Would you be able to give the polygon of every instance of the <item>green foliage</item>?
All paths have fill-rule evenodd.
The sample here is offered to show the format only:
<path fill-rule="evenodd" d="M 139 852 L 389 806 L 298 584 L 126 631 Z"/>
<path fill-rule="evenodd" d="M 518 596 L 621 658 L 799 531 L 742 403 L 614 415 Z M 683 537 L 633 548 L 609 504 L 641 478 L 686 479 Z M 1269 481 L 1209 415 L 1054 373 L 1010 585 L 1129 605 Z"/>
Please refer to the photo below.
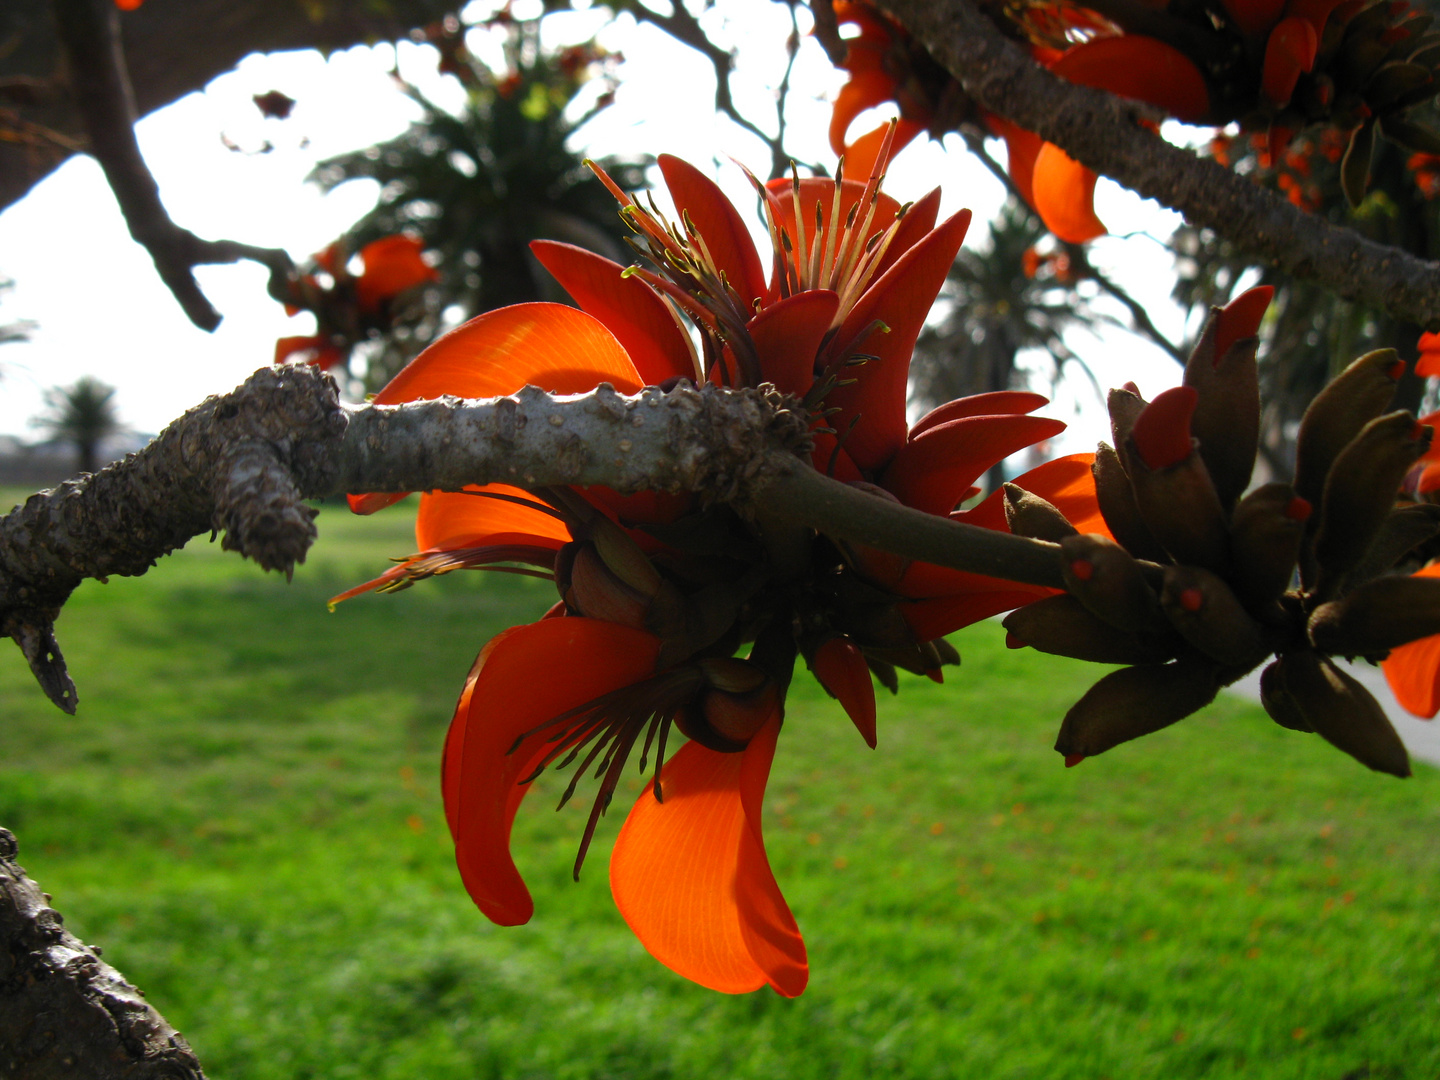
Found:
<path fill-rule="evenodd" d="M 104 951 L 192 1041 L 211 1075 L 243 1080 L 523 1077 L 1074 1077 L 1433 1078 L 1440 1070 L 1433 1011 L 1440 984 L 1440 926 L 1435 922 L 1440 775 L 1424 766 L 1405 784 L 1368 773 L 1314 738 L 1278 729 L 1255 707 L 1229 700 L 1165 732 L 1065 771 L 1049 747 L 1064 709 L 1093 677 L 1093 668 L 1003 648 L 993 623 L 956 637 L 966 664 L 941 687 L 913 678 L 881 706 L 879 750 L 868 751 L 836 705 L 799 676 L 767 799 L 766 834 L 774 867 L 808 940 L 814 977 L 803 998 L 717 996 L 678 979 L 646 956 L 611 904 L 602 852 L 628 802 L 623 790 L 578 886 L 568 879 L 587 800 L 551 813 L 560 786 L 550 781 L 520 812 L 513 845 L 536 897 L 536 918 L 525 928 L 496 929 L 477 914 L 458 883 L 437 793 L 440 742 L 465 671 L 486 636 L 549 605 L 546 584 L 496 575 L 453 574 L 391 597 L 362 596 L 327 614 L 323 600 L 413 544 L 403 509 L 360 521 L 327 507 L 318 549 L 290 587 L 200 540 L 141 579 L 84 584 L 60 624 L 82 697 L 73 720 L 42 701 L 17 655 L 0 665 L 0 822 L 19 833 L 22 859 L 78 933 Z"/>
<path fill-rule="evenodd" d="M 432 42 L 441 52 L 441 70 L 457 77 L 466 94 L 463 110 L 454 115 L 410 85 L 403 89 L 422 108 L 423 118 L 395 140 L 323 161 L 313 176 L 326 191 L 351 179 L 368 178 L 380 183 L 380 203 L 351 229 L 351 248 L 392 233 L 415 232 L 440 256 L 439 307 L 458 307 L 462 317 L 525 301 L 566 299 L 563 293 L 528 251 L 528 242 L 539 237 L 573 243 L 620 261 L 626 261 L 625 230 L 616 203 L 567 143 L 610 100 L 612 58 L 592 42 L 553 52 L 540 48 L 539 20 L 516 21 L 502 14 L 470 33 L 488 32 L 503 39 L 505 69 L 492 71 L 465 49 L 463 26 L 433 27 Z M 387 354 L 373 360 L 366 382 L 376 390 L 436 332 L 432 323 L 390 344 Z M 606 159 L 601 163 L 627 191 L 641 186 L 647 160 Z"/>

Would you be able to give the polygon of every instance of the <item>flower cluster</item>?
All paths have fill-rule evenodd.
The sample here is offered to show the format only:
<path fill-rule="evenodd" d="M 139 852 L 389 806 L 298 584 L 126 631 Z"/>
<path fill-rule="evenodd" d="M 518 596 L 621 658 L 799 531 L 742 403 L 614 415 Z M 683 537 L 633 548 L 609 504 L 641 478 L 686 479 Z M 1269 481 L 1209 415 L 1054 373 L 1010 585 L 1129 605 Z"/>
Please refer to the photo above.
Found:
<path fill-rule="evenodd" d="M 348 253 L 344 243 L 337 241 L 313 257 L 310 269 L 290 281 L 285 311 L 292 316 L 305 309 L 316 315 L 317 333 L 277 339 L 274 362 L 284 363 L 296 356 L 325 370 L 345 365 L 355 344 L 371 336 L 385 333 L 408 318 L 410 303 L 424 286 L 438 279 L 437 271 L 422 258 L 423 244 L 413 237 L 399 234 L 380 238 L 360 248 L 361 273 L 354 275 L 347 270 Z"/>
<path fill-rule="evenodd" d="M 1350 205 L 1358 204 L 1366 189 L 1377 133 L 1421 153 L 1440 153 L 1440 136 L 1410 117 L 1410 110 L 1440 93 L 1440 43 L 1427 33 L 1431 17 L 1400 0 L 1226 0 L 1192 4 L 1103 5 L 1103 14 L 1075 3 L 1042 0 L 1004 5 L 1005 27 L 1027 40 L 1035 60 L 1066 80 L 1144 103 L 1184 122 L 1223 125 L 1233 122 L 1262 135 L 1276 161 L 1297 133 L 1320 124 L 1346 146 L 1339 180 Z M 838 17 L 861 27 L 843 66 L 852 74 L 835 105 L 830 136 L 838 154 L 848 145 L 869 145 L 876 132 L 847 145 L 846 129 L 861 109 L 895 99 L 907 135 L 948 128 L 928 106 L 948 93 L 931 89 L 922 97 L 902 60 L 910 53 L 906 32 L 860 3 L 837 6 Z M 1057 148 L 1000 116 L 982 117 L 990 132 L 1006 140 L 1011 176 L 1023 197 L 1060 239 L 1080 244 L 1107 231 L 1092 208 L 1095 174 Z"/>
<path fill-rule="evenodd" d="M 1261 286 L 1214 313 L 1186 367 L 1183 385 L 1146 402 L 1131 388 L 1110 392 L 1114 448 L 1102 444 L 1095 461 L 1096 494 L 1113 540 L 1067 532 L 1062 515 L 1036 516 L 1060 543 L 1068 592 L 1015 611 L 1004 621 L 1012 644 L 1093 661 L 1128 665 L 1102 678 L 1066 715 L 1055 747 L 1071 764 L 1172 724 L 1208 704 L 1220 690 L 1274 655 L 1261 677 L 1262 703 L 1277 724 L 1316 733 L 1373 769 L 1403 777 L 1410 773 L 1406 750 L 1377 702 L 1330 658 L 1362 656 L 1374 660 L 1440 629 L 1440 581 L 1394 573 L 1440 530 L 1440 507 L 1396 504 L 1395 492 L 1430 445 L 1432 430 L 1406 411 L 1385 412 L 1405 365 L 1391 349 L 1368 354 L 1351 364 L 1311 404 L 1299 427 L 1295 483 L 1266 483 L 1249 492 L 1259 421 L 1254 338 L 1272 291 Z"/>
<path fill-rule="evenodd" d="M 465 567 L 504 566 L 554 579 L 559 600 L 543 620 L 507 630 L 484 647 L 466 682 L 445 743 L 443 797 L 463 882 L 484 914 L 504 925 L 528 921 L 533 903 L 508 849 L 511 822 L 533 779 L 545 769 L 574 769 L 562 803 L 588 772 L 600 780 L 575 864 L 576 875 L 629 757 L 654 773 L 619 833 L 610 862 L 611 891 L 624 918 L 654 957 L 686 977 L 719 991 L 742 992 L 768 985 L 787 997 L 801 993 L 809 976 L 804 942 L 770 868 L 761 833 L 762 802 L 796 659 L 802 659 L 872 747 L 877 743 L 873 678 L 895 691 L 898 669 L 935 678 L 959 658 L 943 634 L 1052 592 L 894 557 L 686 494 L 492 485 L 423 495 L 416 532 L 421 552 L 356 590 L 402 588 L 421 578 Z M 813 467 L 889 501 L 1005 530 L 1005 502 L 997 495 L 961 512 L 979 477 L 996 462 L 1062 430 L 1058 421 L 1030 415 L 1045 399 L 1008 391 L 954 401 L 907 426 L 906 379 L 911 349 L 969 224 L 968 210 L 937 224 L 938 191 L 904 208 L 880 190 L 879 179 L 793 179 L 757 186 L 771 243 L 769 273 L 738 213 L 709 178 L 680 159 L 661 156 L 659 166 L 679 216 L 674 223 L 603 178 L 619 200 L 641 262 L 630 269 L 568 244 L 536 242 L 534 252 L 580 305 L 524 304 L 481 315 L 422 352 L 375 400 L 393 403 L 450 394 L 491 398 L 531 384 L 555 393 L 581 393 L 607 382 L 623 393 L 686 381 L 739 388 L 771 386 L 810 421 Z M 1042 465 L 1022 481 L 1080 522 L 1099 523 L 1087 456 Z M 394 499 L 359 495 L 351 504 L 363 513 Z"/>

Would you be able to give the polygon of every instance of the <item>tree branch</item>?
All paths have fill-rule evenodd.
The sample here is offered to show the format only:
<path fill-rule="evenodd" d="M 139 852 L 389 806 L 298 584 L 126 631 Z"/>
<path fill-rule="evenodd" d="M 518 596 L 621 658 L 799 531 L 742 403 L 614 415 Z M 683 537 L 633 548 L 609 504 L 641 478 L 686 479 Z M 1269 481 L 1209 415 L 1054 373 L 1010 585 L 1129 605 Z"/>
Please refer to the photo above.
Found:
<path fill-rule="evenodd" d="M 99 959 L 101 949 L 87 946 L 62 926 L 62 916 L 49 906 L 50 899 L 15 861 L 19 849 L 13 834 L 0 827 L 0 1074 L 27 1080 L 72 1080 L 77 1077 L 136 1080 L 204 1080 L 203 1072 L 189 1045 L 120 973 Z"/>
<path fill-rule="evenodd" d="M 202 293 L 191 271 L 197 264 L 230 263 L 246 258 L 259 262 L 271 269 L 272 292 L 283 298 L 281 284 L 294 267 L 287 253 L 277 249 L 264 249 L 231 241 L 205 241 L 173 223 L 161 202 L 158 186 L 142 157 L 134 132 L 136 110 L 119 38 L 118 12 L 111 0 L 53 0 L 58 32 L 68 58 L 71 87 L 89 137 L 89 150 L 101 164 L 134 239 L 150 252 L 159 274 L 190 319 L 202 329 L 213 331 L 223 318 Z"/>
<path fill-rule="evenodd" d="M 1054 545 L 963 524 L 890 502 L 824 476 L 807 464 L 809 417 L 772 389 L 734 391 L 685 385 L 623 397 L 607 385 L 579 397 L 556 398 L 529 387 L 513 397 L 471 403 L 453 398 L 395 406 L 340 407 L 332 379 L 308 367 L 264 368 L 233 393 L 209 400 L 186 413 L 145 449 L 103 470 L 33 496 L 0 521 L 0 628 L 19 643 L 46 694 L 59 707 L 73 713 L 77 698 L 54 637 L 54 623 L 72 590 L 86 578 L 141 574 L 158 559 L 205 530 L 225 534 L 221 545 L 287 574 L 303 559 L 316 532 L 307 499 L 362 492 L 462 489 L 467 484 L 503 482 L 525 487 L 602 484 L 624 493 L 642 490 L 689 491 L 914 559 L 1033 584 L 1060 586 Z"/>
<path fill-rule="evenodd" d="M 1440 265 L 1378 243 L 1293 207 L 1288 201 L 1207 159 L 1173 146 L 1136 123 L 1139 106 L 1104 92 L 1065 82 L 1032 61 L 1018 45 L 1004 36 L 969 0 L 880 0 L 882 7 L 916 37 L 981 105 L 1056 144 L 1084 165 L 1183 213 L 1192 224 L 1213 229 L 1245 250 L 1295 276 L 1312 280 L 1342 297 L 1385 309 L 1399 318 L 1440 331 Z"/>

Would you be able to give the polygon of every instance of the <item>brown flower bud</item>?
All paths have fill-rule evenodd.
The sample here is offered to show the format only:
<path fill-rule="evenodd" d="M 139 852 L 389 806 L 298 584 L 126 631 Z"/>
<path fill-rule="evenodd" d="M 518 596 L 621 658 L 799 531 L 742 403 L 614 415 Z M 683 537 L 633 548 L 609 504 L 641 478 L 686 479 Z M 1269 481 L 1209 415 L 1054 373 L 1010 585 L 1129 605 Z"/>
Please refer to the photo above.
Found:
<path fill-rule="evenodd" d="M 1371 420 L 1337 457 L 1326 481 L 1314 546 L 1314 574 L 1307 574 L 1307 582 L 1320 597 L 1335 595 L 1346 575 L 1366 553 L 1392 509 L 1401 479 L 1429 444 L 1431 429 L 1418 423 L 1411 412 L 1400 411 Z"/>
<path fill-rule="evenodd" d="M 1304 733 L 1313 733 L 1314 729 L 1285 687 L 1282 667 L 1278 661 L 1267 666 L 1262 672 L 1260 682 L 1261 702 L 1270 717 L 1280 726 Z"/>
<path fill-rule="evenodd" d="M 1112 388 L 1107 394 L 1107 406 L 1111 422 L 1112 437 L 1116 446 L 1123 446 L 1130 434 L 1135 420 L 1148 404 L 1138 393 L 1128 388 Z"/>
<path fill-rule="evenodd" d="M 1402 559 L 1420 545 L 1440 535 L 1440 505 L 1428 503 L 1414 503 L 1397 507 L 1386 517 L 1368 551 L 1350 574 L 1351 583 L 1363 582 L 1392 571 Z"/>
<path fill-rule="evenodd" d="M 1316 608 L 1309 619 L 1308 635 L 1315 648 L 1326 654 L 1350 656 L 1375 656 L 1412 641 L 1440 633 L 1440 579 L 1430 577 L 1388 576 L 1375 579 L 1357 587 L 1338 600 L 1323 604 Z"/>
<path fill-rule="evenodd" d="M 1075 535 L 1077 531 L 1057 508 L 1046 500 L 1011 483 L 1005 483 L 1004 488 L 1005 510 L 1007 522 L 1011 534 L 1056 542 L 1068 536 Z"/>
<path fill-rule="evenodd" d="M 1092 469 L 1100 511 L 1113 536 L 1125 549 L 1138 558 L 1165 563 L 1169 557 L 1154 537 L 1140 512 L 1130 480 L 1116 451 L 1106 443 L 1101 442 L 1098 447 Z"/>
<path fill-rule="evenodd" d="M 1067 758 L 1074 755 L 1093 756 L 1121 743 L 1162 729 L 1208 705 L 1216 696 L 1221 685 L 1215 665 L 1195 658 L 1187 658 L 1166 664 L 1133 666 L 1112 672 L 1097 682 L 1067 713 L 1054 748 Z"/>
<path fill-rule="evenodd" d="M 1062 572 L 1068 592 L 1102 621 L 1120 630 L 1131 633 L 1168 635 L 1169 628 L 1139 563 L 1127 552 L 1112 541 L 1094 533 L 1066 538 L 1061 543 Z"/>
<path fill-rule="evenodd" d="M 1338 456 L 1369 422 L 1380 416 L 1391 400 L 1405 366 L 1393 349 L 1381 349 L 1356 359 L 1317 395 L 1305 412 L 1297 435 L 1295 483 L 1296 492 L 1317 506 L 1321 504 L 1326 481 Z"/>
<path fill-rule="evenodd" d="M 1174 561 L 1183 564 L 1201 566 L 1223 574 L 1229 568 L 1229 538 L 1227 519 L 1202 458 L 1195 450 L 1177 463 L 1153 469 L 1148 466 L 1137 448 L 1132 434 L 1124 459 L 1139 508 L 1152 534 Z"/>
<path fill-rule="evenodd" d="M 1104 664 L 1156 664 L 1174 658 L 1179 643 L 1175 640 L 1124 632 L 1101 620 L 1071 595 L 1062 594 L 1043 599 L 1013 611 L 1001 622 L 1008 634 L 1007 645 L 1032 647 L 1042 652 Z"/>
<path fill-rule="evenodd" d="M 1214 574 L 1197 567 L 1166 567 L 1160 602 L 1167 617 L 1183 637 L 1198 650 L 1225 666 L 1246 669 L 1252 668 L 1272 651 L 1259 624 L 1250 617 L 1239 600 L 1224 581 Z"/>
<path fill-rule="evenodd" d="M 1262 287 L 1243 294 L 1223 310 L 1215 309 L 1185 368 L 1183 384 L 1195 388 L 1200 395 L 1190 427 L 1223 506 L 1230 509 L 1248 485 L 1258 447 L 1260 414 L 1256 353 L 1259 339 L 1254 334 L 1274 289 Z"/>
<path fill-rule="evenodd" d="M 645 627 L 650 599 L 624 582 L 612 571 L 590 543 L 577 545 L 570 567 L 570 586 L 565 596 L 566 603 L 584 616 L 608 621 L 639 629 Z"/>
<path fill-rule="evenodd" d="M 1301 544 L 1312 509 L 1308 501 L 1298 498 L 1288 484 L 1270 482 L 1249 493 L 1236 505 L 1231 522 L 1232 581 L 1238 595 L 1252 611 L 1275 599 L 1289 587 L 1293 578 Z"/>
<path fill-rule="evenodd" d="M 1314 730 L 1332 744 L 1372 769 L 1403 778 L 1410 775 L 1408 753 L 1381 707 L 1363 686 L 1322 656 L 1309 650 L 1298 650 L 1281 656 L 1279 666 L 1285 690 Z"/>
<path fill-rule="evenodd" d="M 709 658 L 698 663 L 706 684 L 695 704 L 677 711 L 675 721 L 684 735 L 712 750 L 725 754 L 742 751 L 779 706 L 780 689 L 758 666 L 744 660 L 729 658 Z"/>

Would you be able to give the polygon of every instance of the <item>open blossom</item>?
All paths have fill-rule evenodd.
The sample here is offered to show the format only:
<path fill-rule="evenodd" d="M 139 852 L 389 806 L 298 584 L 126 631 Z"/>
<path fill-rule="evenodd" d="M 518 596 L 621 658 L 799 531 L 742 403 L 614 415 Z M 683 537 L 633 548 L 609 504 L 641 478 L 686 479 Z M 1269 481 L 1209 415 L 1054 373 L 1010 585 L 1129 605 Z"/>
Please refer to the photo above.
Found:
<path fill-rule="evenodd" d="M 872 747 L 877 742 L 873 677 L 894 690 L 897 668 L 934 677 L 959 658 L 941 635 L 1051 591 L 902 560 L 773 522 L 756 522 L 690 495 L 490 485 L 460 493 L 425 493 L 416 526 L 420 553 L 349 595 L 372 588 L 391 589 L 452 569 L 501 565 L 554 578 L 560 600 L 541 621 L 508 629 L 485 646 L 468 677 L 446 740 L 442 788 L 461 875 L 476 905 L 497 924 L 524 923 L 534 906 L 509 851 L 510 824 L 534 777 L 546 769 L 574 769 L 562 803 L 587 773 L 600 779 L 575 866 L 576 875 L 628 759 L 654 772 L 617 837 L 610 865 L 612 891 L 621 914 L 651 954 L 681 975 L 719 991 L 801 993 L 809 977 L 805 943 L 767 861 L 761 807 L 795 663 L 801 657 Z M 879 190 L 879 181 L 799 179 L 759 185 L 771 247 L 764 262 L 739 214 L 709 178 L 683 161 L 662 155 L 659 163 L 680 221 L 672 223 L 612 185 L 643 261 L 631 270 L 570 245 L 537 241 L 535 253 L 580 305 L 525 304 L 482 315 L 437 341 L 376 397 L 383 404 L 440 396 L 503 396 L 530 384 L 556 393 L 579 393 L 606 381 L 623 393 L 687 380 L 740 388 L 772 384 L 810 419 L 816 469 L 929 513 L 950 515 L 992 464 L 1061 430 L 1062 423 L 1030 415 L 1044 400 L 1029 393 L 998 393 L 949 403 L 910 428 L 905 417 L 906 374 L 913 344 L 966 231 L 968 211 L 937 224 L 938 191 L 904 209 Z M 1055 461 L 1020 480 L 1079 520 L 1098 522 L 1087 458 Z M 1005 529 L 999 495 L 955 517 Z M 366 512 L 394 498 L 358 495 L 351 504 Z"/>

